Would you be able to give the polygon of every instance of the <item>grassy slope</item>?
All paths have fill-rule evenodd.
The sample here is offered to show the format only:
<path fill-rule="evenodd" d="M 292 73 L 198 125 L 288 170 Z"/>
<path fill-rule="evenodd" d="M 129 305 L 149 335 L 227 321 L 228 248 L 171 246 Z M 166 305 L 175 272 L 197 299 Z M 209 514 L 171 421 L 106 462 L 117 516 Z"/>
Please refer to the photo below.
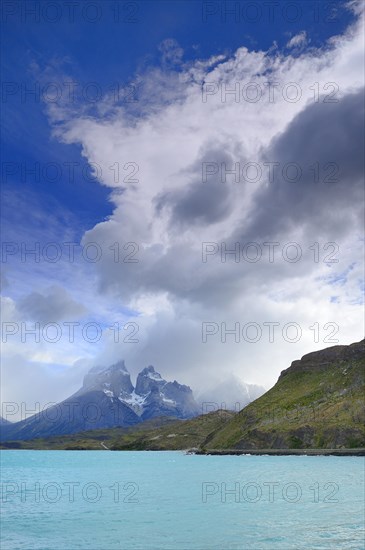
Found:
<path fill-rule="evenodd" d="M 212 437 L 205 441 L 204 446 L 211 449 L 232 448 L 250 449 L 291 448 L 352 448 L 365 446 L 365 413 L 364 394 L 365 388 L 364 373 L 365 359 L 357 359 L 353 361 L 338 361 L 326 369 L 313 369 L 301 372 L 293 370 L 280 379 L 274 387 L 261 397 L 246 407 Z"/>

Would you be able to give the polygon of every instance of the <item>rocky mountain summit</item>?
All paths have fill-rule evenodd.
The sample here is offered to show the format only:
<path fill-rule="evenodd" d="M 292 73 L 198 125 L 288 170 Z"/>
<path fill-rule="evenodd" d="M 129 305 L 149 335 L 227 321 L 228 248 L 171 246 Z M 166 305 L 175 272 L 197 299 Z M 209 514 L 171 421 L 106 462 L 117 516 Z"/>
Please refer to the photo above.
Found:
<path fill-rule="evenodd" d="M 137 416 L 144 420 L 159 416 L 171 416 L 183 419 L 196 416 L 200 411 L 194 399 L 192 390 L 188 386 L 180 384 L 176 381 L 168 383 L 151 365 L 143 369 L 137 376 L 136 387 L 134 387 L 124 361 L 121 361 L 107 368 L 94 366 L 84 378 L 83 387 L 74 395 L 82 395 L 91 391 L 101 391 L 112 400 L 117 399 L 122 403 L 130 407 Z"/>

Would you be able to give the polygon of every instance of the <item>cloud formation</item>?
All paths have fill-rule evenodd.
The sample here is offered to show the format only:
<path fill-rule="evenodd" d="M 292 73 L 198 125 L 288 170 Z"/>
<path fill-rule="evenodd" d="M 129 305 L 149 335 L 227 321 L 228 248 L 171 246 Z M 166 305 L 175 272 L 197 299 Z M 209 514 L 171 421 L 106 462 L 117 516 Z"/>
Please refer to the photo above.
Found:
<path fill-rule="evenodd" d="M 287 44 L 287 48 L 296 48 L 301 47 L 307 44 L 307 34 L 305 31 L 301 31 L 301 32 L 296 35 L 295 35 L 289 40 Z"/>
<path fill-rule="evenodd" d="M 19 311 L 23 314 L 25 319 L 35 320 L 44 324 L 64 320 L 73 320 L 81 317 L 85 315 L 87 311 L 85 307 L 72 298 L 64 288 L 55 286 L 48 288 L 45 295 L 38 292 L 33 292 L 18 301 L 18 305 Z"/>
<path fill-rule="evenodd" d="M 360 15 L 356 24 L 321 48 L 304 50 L 298 57 L 272 49 L 268 52 L 240 48 L 230 57 L 183 63 L 183 52 L 175 41 L 167 41 L 161 46 L 162 64 L 138 75 L 138 102 L 120 105 L 105 97 L 92 111 L 68 109 L 67 105 L 49 106 L 48 115 L 56 137 L 67 144 L 79 144 L 87 161 L 100 169 L 100 184 L 108 186 L 115 211 L 83 235 L 82 244 L 97 243 L 104 251 L 117 242 L 123 254 L 121 262 L 106 253 L 92 268 L 96 301 L 92 306 L 81 292 L 76 301 L 55 291 L 47 299 L 44 291 L 21 299 L 17 308 L 45 321 L 50 307 L 60 317 L 81 318 L 86 309 L 104 320 L 113 310 L 112 304 L 129 311 L 129 319 L 138 324 L 139 344 L 126 346 L 124 342 L 116 342 L 112 332 L 106 332 L 95 351 L 95 363 L 106 365 L 123 357 L 133 373 L 151 363 L 167 377 L 173 377 L 203 392 L 207 378 L 220 381 L 226 376 L 269 387 L 290 361 L 312 350 L 332 345 L 331 332 L 337 324 L 339 343 L 349 343 L 362 337 L 361 297 L 362 293 L 362 172 L 363 132 L 362 21 Z M 242 326 L 255 322 L 264 333 L 257 342 L 242 337 Z M 282 327 L 295 321 L 303 332 L 298 342 L 284 336 Z M 304 46 L 308 38 L 304 31 L 290 40 L 287 48 Z M 231 330 L 240 322 L 240 342 L 232 333 L 222 340 L 222 323 Z M 219 330 L 202 341 L 202 324 L 209 322 Z M 278 323 L 278 335 L 271 341 L 266 323 Z"/>

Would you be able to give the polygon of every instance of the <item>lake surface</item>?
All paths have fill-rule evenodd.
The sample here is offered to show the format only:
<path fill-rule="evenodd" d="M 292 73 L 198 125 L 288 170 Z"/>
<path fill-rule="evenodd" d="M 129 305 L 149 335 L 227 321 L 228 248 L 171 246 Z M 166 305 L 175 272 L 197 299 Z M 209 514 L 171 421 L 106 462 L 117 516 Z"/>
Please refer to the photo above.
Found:
<path fill-rule="evenodd" d="M 123 549 L 128 550 L 222 550 L 357 549 L 364 549 L 364 457 L 202 456 L 188 455 L 178 452 L 44 451 L 11 451 L 1 451 L 2 481 L 2 550 L 72 550 L 76 549 L 99 550 Z"/>

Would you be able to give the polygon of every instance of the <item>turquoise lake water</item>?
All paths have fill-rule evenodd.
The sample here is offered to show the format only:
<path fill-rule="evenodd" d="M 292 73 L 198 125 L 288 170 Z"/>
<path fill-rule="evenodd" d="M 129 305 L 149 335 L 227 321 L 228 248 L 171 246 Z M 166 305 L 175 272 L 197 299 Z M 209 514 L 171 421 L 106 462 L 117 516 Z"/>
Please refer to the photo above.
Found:
<path fill-rule="evenodd" d="M 364 549 L 364 459 L 359 457 L 196 456 L 175 452 L 27 451 L 1 451 L 2 527 L 2 550 L 72 550 L 76 549 L 99 550 L 119 549 L 132 550 L 228 550 L 233 549 L 251 550 L 328 549 Z"/>

